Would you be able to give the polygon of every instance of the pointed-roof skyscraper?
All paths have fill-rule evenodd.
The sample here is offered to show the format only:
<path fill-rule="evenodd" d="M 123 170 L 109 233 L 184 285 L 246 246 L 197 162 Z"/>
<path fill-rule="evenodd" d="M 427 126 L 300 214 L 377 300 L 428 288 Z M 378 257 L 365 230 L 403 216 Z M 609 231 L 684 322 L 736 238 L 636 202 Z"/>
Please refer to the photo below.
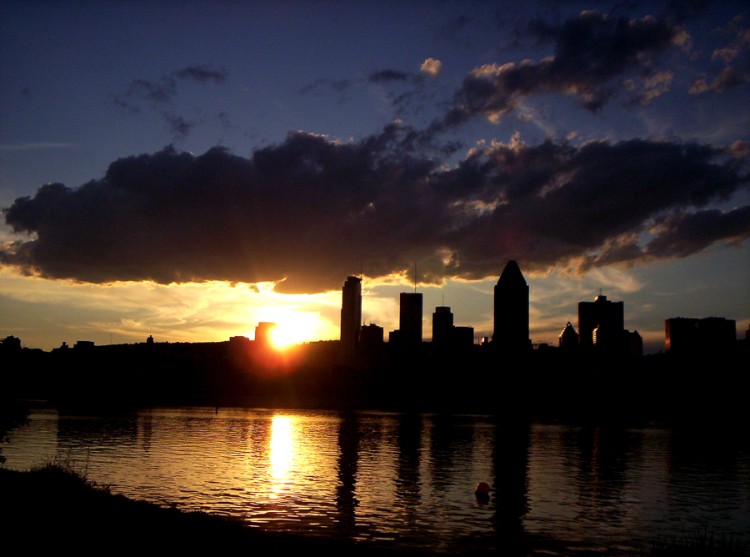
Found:
<path fill-rule="evenodd" d="M 531 346 L 529 335 L 529 288 L 516 261 L 511 259 L 506 265 L 494 289 L 494 323 L 493 344 L 500 352 L 525 352 L 530 350 Z"/>

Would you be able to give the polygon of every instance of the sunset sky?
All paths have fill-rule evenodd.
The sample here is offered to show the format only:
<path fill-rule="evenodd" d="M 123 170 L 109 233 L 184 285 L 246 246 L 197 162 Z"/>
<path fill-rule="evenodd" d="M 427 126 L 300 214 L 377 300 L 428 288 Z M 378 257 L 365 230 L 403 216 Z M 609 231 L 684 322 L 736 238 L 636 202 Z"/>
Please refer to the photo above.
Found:
<path fill-rule="evenodd" d="M 363 320 L 390 331 L 398 328 L 398 294 L 414 289 L 414 266 L 424 301 L 424 337 L 430 338 L 434 307 L 450 305 L 457 325 L 474 326 L 477 340 L 492 333 L 492 289 L 508 259 L 516 259 L 529 285 L 531 339 L 553 345 L 568 320 L 577 327 L 577 304 L 602 294 L 625 305 L 625 328 L 641 333 L 647 354 L 664 348 L 664 320 L 673 317 L 723 317 L 736 320 L 739 339 L 750 327 L 750 4 L 746 1 L 605 2 L 363 1 L 6 1 L 0 4 L 0 338 L 16 335 L 25 347 L 46 349 L 86 339 L 101 344 L 155 341 L 222 341 L 239 334 L 252 338 L 258 321 L 276 321 L 297 341 L 338 339 L 342 286 L 348 274 L 363 275 Z"/>

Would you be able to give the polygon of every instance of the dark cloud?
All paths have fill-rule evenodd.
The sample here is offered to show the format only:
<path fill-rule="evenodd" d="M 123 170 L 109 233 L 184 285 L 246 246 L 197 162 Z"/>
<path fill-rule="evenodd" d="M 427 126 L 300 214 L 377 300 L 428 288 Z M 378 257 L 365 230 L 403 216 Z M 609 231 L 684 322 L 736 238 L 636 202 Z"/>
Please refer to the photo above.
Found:
<path fill-rule="evenodd" d="M 307 94 L 321 87 L 329 87 L 338 93 L 343 93 L 353 86 L 354 83 L 350 80 L 344 79 L 337 80 L 325 78 L 320 78 L 304 86 L 298 90 L 298 94 Z"/>
<path fill-rule="evenodd" d="M 196 65 L 194 66 L 188 66 L 180 70 L 175 73 L 176 77 L 183 79 L 191 79 L 200 82 L 210 82 L 219 83 L 225 81 L 227 77 L 227 73 L 225 69 L 221 68 L 215 68 L 209 65 Z"/>
<path fill-rule="evenodd" d="M 682 38 L 681 30 L 671 22 L 649 16 L 639 19 L 614 18 L 591 10 L 559 25 L 552 25 L 541 19 L 534 19 L 527 29 L 542 43 L 551 41 L 554 45 L 554 54 L 538 62 L 526 61 L 501 65 L 489 65 L 478 68 L 467 75 L 454 97 L 454 107 L 445 118 L 445 124 L 455 125 L 478 115 L 498 119 L 514 109 L 522 98 L 533 95 L 552 92 L 575 96 L 584 108 L 596 112 L 614 96 L 616 78 L 632 74 L 642 78 L 653 74 L 652 58 Z"/>
<path fill-rule="evenodd" d="M 729 43 L 713 51 L 711 58 L 713 62 L 720 62 L 722 67 L 711 81 L 705 76 L 701 76 L 693 82 L 689 91 L 692 94 L 701 94 L 709 92 L 722 93 L 730 89 L 750 83 L 750 29 L 746 25 L 743 18 L 737 17 L 728 28 L 726 33 L 731 33 L 731 39 Z"/>
<path fill-rule="evenodd" d="M 648 244 L 645 253 L 656 258 L 675 256 L 686 256 L 701 250 L 716 242 L 725 242 L 730 243 L 741 242 L 750 236 L 750 207 L 748 206 L 724 212 L 716 209 L 697 211 L 693 213 L 682 211 L 671 213 L 658 223 L 658 236 Z"/>
<path fill-rule="evenodd" d="M 412 76 L 404 72 L 390 69 L 382 70 L 373 73 L 368 76 L 368 81 L 373 83 L 392 82 L 390 81 L 404 82 L 408 81 Z"/>
<path fill-rule="evenodd" d="M 163 283 L 218 279 L 249 282 L 280 281 L 279 290 L 312 292 L 340 288 L 342 277 L 362 269 L 372 278 L 409 270 L 416 261 L 427 282 L 452 277 L 478 279 L 497 275 L 508 258 L 521 260 L 529 272 L 554 266 L 592 266 L 686 256 L 715 244 L 748 240 L 748 206 L 723 214 L 714 206 L 749 185 L 741 148 L 724 149 L 707 145 L 634 140 L 618 143 L 594 142 L 579 146 L 549 141 L 533 147 L 515 141 L 472 151 L 461 163 L 448 167 L 404 148 L 415 131 L 390 125 L 377 135 L 349 144 L 306 133 L 290 134 L 284 142 L 258 150 L 248 159 L 216 147 L 198 156 L 168 148 L 156 153 L 124 158 L 112 163 L 104 176 L 76 188 L 54 183 L 40 187 L 34 196 L 19 198 L 5 212 L 6 223 L 17 233 L 30 236 L 0 250 L 0 261 L 43 276 L 95 282 L 148 279 Z"/>
<path fill-rule="evenodd" d="M 134 80 L 129 84 L 125 93 L 115 98 L 115 102 L 118 106 L 130 109 L 134 111 L 139 111 L 141 106 L 145 102 L 154 105 L 162 105 L 170 103 L 177 93 L 176 81 L 171 77 L 165 76 L 158 80 L 152 81 L 141 79 Z"/>
<path fill-rule="evenodd" d="M 163 120 L 175 141 L 184 139 L 196 124 L 180 114 L 176 113 L 174 100 L 178 95 L 178 82 L 183 81 L 195 81 L 199 83 L 205 83 L 209 82 L 218 83 L 225 81 L 228 73 L 222 68 L 215 68 L 209 65 L 197 65 L 185 67 L 155 80 L 137 79 L 131 81 L 124 93 L 116 96 L 112 99 L 113 105 L 127 112 L 139 114 L 146 110 L 154 112 Z"/>

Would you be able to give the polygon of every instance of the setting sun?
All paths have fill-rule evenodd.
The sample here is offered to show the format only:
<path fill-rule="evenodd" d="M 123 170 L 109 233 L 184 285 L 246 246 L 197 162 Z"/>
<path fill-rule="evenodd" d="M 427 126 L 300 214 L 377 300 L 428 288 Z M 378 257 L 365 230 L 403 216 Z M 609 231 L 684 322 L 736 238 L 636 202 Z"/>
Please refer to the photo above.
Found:
<path fill-rule="evenodd" d="M 277 311 L 267 320 L 276 324 L 270 332 L 270 339 L 273 346 L 278 349 L 285 349 L 293 345 L 316 339 L 318 334 L 319 320 L 315 314 L 305 312 L 293 311 Z"/>

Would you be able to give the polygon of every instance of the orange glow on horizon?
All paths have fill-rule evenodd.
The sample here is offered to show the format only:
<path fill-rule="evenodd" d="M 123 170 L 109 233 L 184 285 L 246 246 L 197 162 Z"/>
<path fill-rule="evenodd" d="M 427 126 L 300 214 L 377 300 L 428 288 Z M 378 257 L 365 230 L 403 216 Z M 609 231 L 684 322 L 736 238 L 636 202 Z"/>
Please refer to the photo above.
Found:
<path fill-rule="evenodd" d="M 302 343 L 318 340 L 321 333 L 321 323 L 318 315 L 310 312 L 291 310 L 283 307 L 263 312 L 268 318 L 261 320 L 276 324 L 269 332 L 269 339 L 272 347 L 281 351 Z"/>

